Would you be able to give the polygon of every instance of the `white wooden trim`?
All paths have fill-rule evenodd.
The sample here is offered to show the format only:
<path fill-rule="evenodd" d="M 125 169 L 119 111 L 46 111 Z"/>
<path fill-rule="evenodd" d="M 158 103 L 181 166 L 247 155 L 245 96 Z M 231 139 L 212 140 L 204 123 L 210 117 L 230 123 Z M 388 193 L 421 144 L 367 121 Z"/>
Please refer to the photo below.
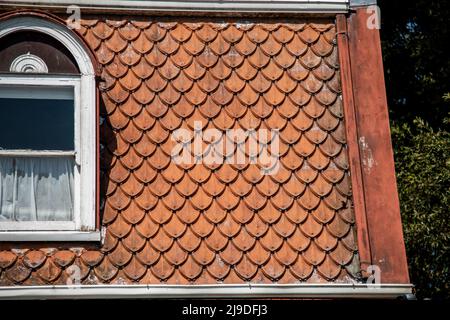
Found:
<path fill-rule="evenodd" d="M 92 76 L 92 82 L 94 75 L 94 68 L 88 54 L 85 50 L 84 46 L 78 38 L 74 37 L 71 30 L 63 26 L 41 18 L 35 17 L 14 17 L 0 22 L 0 38 L 1 38 L 11 33 L 19 31 L 32 31 L 44 33 L 54 38 L 66 47 L 73 56 L 82 74 Z M 36 4 L 35 0 L 28 2 Z M 6 2 L 1 4 L 6 6 Z"/>
<path fill-rule="evenodd" d="M 69 230 L 71 231 L 75 229 L 75 222 L 71 221 L 0 221 L 0 231 L 12 231 L 10 232 L 19 231 L 52 231 L 56 230 L 60 231 L 65 230 Z"/>
<path fill-rule="evenodd" d="M 10 85 L 48 86 L 52 87 L 59 86 L 73 87 L 75 111 L 75 159 L 74 182 L 76 189 L 74 197 L 74 208 L 75 226 L 72 231 L 95 231 L 96 209 L 95 203 L 96 191 L 96 116 L 95 77 L 94 68 L 89 56 L 80 40 L 66 27 L 38 17 L 16 17 L 0 22 L 0 38 L 17 31 L 32 31 L 45 33 L 58 41 L 68 49 L 76 61 L 81 74 L 77 76 L 70 76 L 26 74 L 0 74 L 0 85 Z M 33 240 L 30 235 L 28 242 Z"/>
<path fill-rule="evenodd" d="M 320 13 L 344 13 L 349 11 L 349 0 L 212 0 L 208 1 L 204 0 L 196 0 L 192 1 L 184 0 L 149 1 L 141 0 L 77 0 L 3 0 L 2 5 L 6 6 L 23 7 L 37 7 L 41 9 L 60 9 L 67 10 L 68 6 L 76 5 L 84 12 L 100 12 L 102 13 L 114 11 L 130 12 L 175 12 L 182 13 L 205 12 L 230 13 Z"/>
<path fill-rule="evenodd" d="M 315 298 L 324 299 L 335 298 L 358 299 L 364 298 L 393 299 L 412 295 L 412 284 L 376 284 L 350 283 L 338 284 L 334 283 L 312 284 L 253 284 L 249 283 L 240 285 L 226 284 L 198 285 L 94 285 L 68 286 L 22 286 L 0 287 L 0 299 L 78 299 L 82 298 L 87 299 L 142 298 L 232 298 Z"/>
<path fill-rule="evenodd" d="M 82 242 L 87 241 L 101 241 L 101 233 L 98 231 L 93 232 L 73 231 L 10 231 L 8 232 L 0 232 L 0 241 L 26 242 L 33 241 L 41 241 L 45 242 L 56 241 L 60 242 L 61 241 Z"/>
<path fill-rule="evenodd" d="M 64 100 L 70 100 L 74 99 L 74 89 L 70 86 L 62 86 L 54 83 L 51 87 L 44 86 L 36 86 L 35 84 L 26 86 L 14 84 L 7 85 L 5 81 L 5 85 L 0 85 L 0 98 L 9 98 L 32 99 L 41 99 Z M 0 83 L 4 81 L 3 79 L 8 79 L 0 75 Z M 36 78 L 36 82 L 41 79 Z M 57 80 L 55 77 L 55 83 Z"/>
<path fill-rule="evenodd" d="M 370 6 L 377 5 L 377 0 L 350 0 L 350 7 L 352 8 L 365 7 Z"/>
<path fill-rule="evenodd" d="M 87 231 L 91 231 L 95 230 L 96 220 L 96 176 L 97 172 L 96 161 L 96 110 L 95 83 L 93 75 L 81 74 L 80 99 L 80 111 L 79 115 L 80 145 L 80 150 L 77 154 L 76 160 L 80 165 L 80 192 L 76 194 L 75 199 L 80 202 L 80 209 L 82 213 L 80 229 Z"/>
<path fill-rule="evenodd" d="M 43 74 L 23 73 L 0 73 L 0 77 L 5 78 L 9 78 L 14 83 L 20 84 L 20 82 L 14 79 L 16 79 L 21 78 L 28 79 L 38 78 L 43 81 L 46 81 L 46 79 L 51 82 L 55 83 L 54 79 L 58 79 L 61 81 L 65 81 L 76 80 L 80 78 L 81 77 L 77 74 Z M 1 26 L 1 21 L 0 24 Z"/>
<path fill-rule="evenodd" d="M 0 157 L 3 156 L 14 157 L 12 156 L 21 157 L 64 157 L 75 156 L 77 152 L 73 151 L 69 151 L 47 150 L 38 150 L 40 151 L 34 150 L 0 150 Z"/>

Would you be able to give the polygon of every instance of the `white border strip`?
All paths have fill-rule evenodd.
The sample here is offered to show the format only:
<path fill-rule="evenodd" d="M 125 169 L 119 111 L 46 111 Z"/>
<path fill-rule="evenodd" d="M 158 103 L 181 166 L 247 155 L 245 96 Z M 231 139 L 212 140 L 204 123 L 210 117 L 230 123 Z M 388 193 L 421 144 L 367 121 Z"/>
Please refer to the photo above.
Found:
<path fill-rule="evenodd" d="M 4 6 L 46 8 L 56 8 L 65 9 L 72 5 L 76 5 L 83 9 L 106 12 L 109 10 L 128 11 L 197 12 L 234 12 L 259 13 L 263 12 L 282 13 L 300 13 L 304 12 L 323 13 L 341 13 L 348 12 L 349 8 L 349 0 L 211 0 L 213 1 L 199 0 L 189 1 L 183 0 L 149 1 L 137 0 L 139 1 L 113 0 L 43 0 L 39 1 L 35 0 L 2 0 L 0 7 Z"/>
<path fill-rule="evenodd" d="M 382 284 L 378 285 L 368 284 L 324 284 L 275 284 L 271 285 L 261 284 L 233 285 L 119 285 L 93 285 L 71 286 L 22 286 L 0 287 L 0 299 L 85 299 L 140 298 L 268 298 L 272 297 L 295 298 L 347 298 L 395 299 L 401 297 L 409 297 L 412 293 L 412 284 Z"/>
<path fill-rule="evenodd" d="M 101 240 L 101 235 L 100 231 L 33 231 L 2 231 L 0 234 L 0 241 L 9 242 L 28 242 L 32 241 L 34 242 L 39 241 L 48 242 L 52 241 L 75 242 L 84 242 L 86 241 L 97 242 Z M 0 298 L 1 296 L 1 288 L 0 290 Z"/>
<path fill-rule="evenodd" d="M 77 152 L 73 151 L 69 151 L 47 150 L 1 150 L 0 148 L 0 157 L 4 156 L 7 157 L 13 157 L 11 156 L 18 157 L 64 157 L 75 156 Z"/>

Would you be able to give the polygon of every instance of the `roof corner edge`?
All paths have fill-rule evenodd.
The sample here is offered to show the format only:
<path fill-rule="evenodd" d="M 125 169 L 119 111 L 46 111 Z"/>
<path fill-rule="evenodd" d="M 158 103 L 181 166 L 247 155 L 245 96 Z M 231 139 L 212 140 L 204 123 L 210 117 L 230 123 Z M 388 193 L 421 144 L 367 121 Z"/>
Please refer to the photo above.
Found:
<path fill-rule="evenodd" d="M 351 10 L 353 8 L 363 7 L 367 7 L 370 6 L 377 5 L 377 0 L 349 0 Z"/>

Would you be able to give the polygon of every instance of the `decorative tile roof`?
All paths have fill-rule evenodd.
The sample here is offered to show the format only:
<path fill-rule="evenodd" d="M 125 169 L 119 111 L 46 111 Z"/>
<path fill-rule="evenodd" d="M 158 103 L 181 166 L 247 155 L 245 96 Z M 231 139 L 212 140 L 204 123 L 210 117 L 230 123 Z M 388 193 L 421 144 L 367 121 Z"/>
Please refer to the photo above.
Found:
<path fill-rule="evenodd" d="M 181 284 L 243 283 L 351 282 L 359 278 L 359 266 L 341 91 L 335 27 L 333 21 L 307 20 L 283 23 L 259 20 L 245 22 L 181 19 L 166 22 L 162 17 L 150 22 L 132 18 L 125 20 L 100 20 L 93 17 L 82 21 L 81 33 L 95 52 L 103 70 L 100 86 L 104 121 L 101 127 L 102 152 L 101 165 L 105 173 L 102 227 L 105 231 L 103 244 L 82 247 L 60 244 L 31 249 L 7 249 L 0 252 L 0 285 L 66 284 L 71 279 L 75 265 L 79 267 L 82 284 L 108 283 Z M 170 157 L 176 142 L 172 137 L 175 130 L 182 128 L 194 133 L 196 122 L 204 129 L 216 129 L 224 134 L 227 130 L 279 130 L 279 167 L 275 174 L 264 174 L 260 164 L 250 162 L 249 138 L 244 136 L 240 144 L 220 156 L 246 155 L 244 163 L 177 163 Z"/>

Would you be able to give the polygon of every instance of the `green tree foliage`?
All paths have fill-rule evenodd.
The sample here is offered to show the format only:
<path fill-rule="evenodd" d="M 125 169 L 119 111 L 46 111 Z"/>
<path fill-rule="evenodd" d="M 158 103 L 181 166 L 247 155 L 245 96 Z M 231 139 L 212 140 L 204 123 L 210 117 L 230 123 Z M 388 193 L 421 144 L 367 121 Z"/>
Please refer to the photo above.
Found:
<path fill-rule="evenodd" d="M 389 109 L 392 122 L 392 136 L 394 148 L 399 194 L 411 280 L 416 285 L 418 298 L 450 298 L 450 205 L 449 201 L 450 179 L 450 143 L 449 122 L 450 92 L 450 29 L 449 25 L 450 9 L 450 1 L 424 0 L 379 0 L 382 17 L 382 27 L 381 31 Z"/>
<path fill-rule="evenodd" d="M 435 131 L 421 119 L 417 119 L 411 124 L 392 125 L 392 136 L 394 144 L 397 178 L 408 260 L 412 282 L 417 286 L 417 297 L 422 298 L 450 298 L 450 197 L 449 193 L 450 183 L 450 133 L 442 130 Z"/>

